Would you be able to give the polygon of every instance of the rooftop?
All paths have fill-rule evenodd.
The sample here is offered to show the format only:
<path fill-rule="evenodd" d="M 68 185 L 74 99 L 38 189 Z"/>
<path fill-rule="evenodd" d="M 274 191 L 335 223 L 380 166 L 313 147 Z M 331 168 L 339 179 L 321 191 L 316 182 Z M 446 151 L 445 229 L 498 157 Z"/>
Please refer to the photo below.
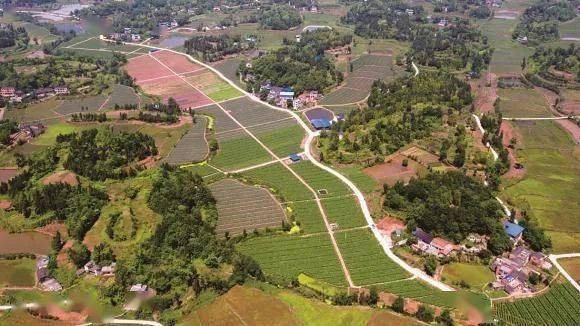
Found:
<path fill-rule="evenodd" d="M 311 122 L 312 126 L 316 129 L 327 129 L 331 127 L 331 121 L 326 119 L 312 119 Z"/>
<path fill-rule="evenodd" d="M 512 223 L 507 221 L 506 221 L 502 224 L 504 224 L 504 228 L 506 232 L 510 237 L 515 238 L 519 236 L 524 230 L 524 228 L 517 224 Z"/>

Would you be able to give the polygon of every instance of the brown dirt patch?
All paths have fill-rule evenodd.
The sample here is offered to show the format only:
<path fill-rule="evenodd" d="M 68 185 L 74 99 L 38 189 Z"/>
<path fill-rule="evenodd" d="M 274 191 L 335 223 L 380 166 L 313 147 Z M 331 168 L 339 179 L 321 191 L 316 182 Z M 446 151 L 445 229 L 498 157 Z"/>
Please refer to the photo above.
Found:
<path fill-rule="evenodd" d="M 61 223 L 52 223 L 35 229 L 35 231 L 39 232 L 53 236 L 55 236 L 57 231 L 61 233 L 61 236 L 67 236 L 67 230 L 65 225 Z"/>
<path fill-rule="evenodd" d="M 397 296 L 393 294 L 389 293 L 381 292 L 379 295 L 379 302 L 381 302 L 385 305 L 389 307 L 391 307 L 397 298 Z"/>
<path fill-rule="evenodd" d="M 405 299 L 405 302 L 404 311 L 410 314 L 414 314 L 418 311 L 419 307 L 419 302 L 411 299 Z"/>
<path fill-rule="evenodd" d="M 493 112 L 494 108 L 493 104 L 494 104 L 498 96 L 497 91 L 498 78 L 495 74 L 487 73 L 481 78 L 477 80 L 470 81 L 470 85 L 472 90 L 475 94 L 474 103 L 475 107 L 484 113 Z"/>
<path fill-rule="evenodd" d="M 525 173 L 525 169 L 516 169 L 515 164 L 517 163 L 516 154 L 514 149 L 508 147 L 512 138 L 518 139 L 517 147 L 522 138 L 517 134 L 510 121 L 502 121 L 500 129 L 503 134 L 503 140 L 502 142 L 504 146 L 508 150 L 510 163 L 510 167 L 508 171 L 505 175 L 505 177 L 512 178 L 521 178 Z"/>
<path fill-rule="evenodd" d="M 69 185 L 74 186 L 78 185 L 77 175 L 73 172 L 67 171 L 63 171 L 59 172 L 56 172 L 49 176 L 45 178 L 42 182 L 44 185 L 60 183 L 64 183 Z"/>
<path fill-rule="evenodd" d="M 191 61 L 185 56 L 168 51 L 157 51 L 151 54 L 153 56 L 176 73 L 180 74 L 183 73 L 189 72 L 203 68 L 202 66 L 196 64 Z"/>
<path fill-rule="evenodd" d="M 10 181 L 13 177 L 21 173 L 20 172 L 18 169 L 19 168 L 0 168 L 0 182 L 6 182 Z"/>
<path fill-rule="evenodd" d="M 74 242 L 74 240 L 70 240 L 66 241 L 61 250 L 57 256 L 57 262 L 58 266 L 66 266 L 70 268 L 74 266 L 72 262 L 71 262 L 68 256 L 68 250 L 73 246 Z M 88 248 L 91 249 L 93 248 Z"/>
<path fill-rule="evenodd" d="M 172 76 L 173 74 L 170 70 L 165 67 L 161 65 L 154 59 L 148 55 L 144 55 L 128 60 L 127 64 L 125 65 L 125 69 L 129 75 L 131 75 L 136 81 L 138 83 L 144 80 L 146 80 L 168 76 Z"/>
<path fill-rule="evenodd" d="M 397 181 L 408 182 L 412 177 L 417 176 L 418 170 L 420 166 L 418 163 L 410 159 L 408 161 L 409 163 L 406 167 L 401 164 L 406 157 L 400 154 L 394 154 L 389 157 L 385 163 L 379 164 L 365 169 L 362 171 L 379 182 L 394 185 Z"/>
<path fill-rule="evenodd" d="M 373 314 L 367 323 L 367 326 L 395 325 L 399 326 L 418 325 L 422 325 L 415 320 L 411 318 L 399 315 L 391 312 L 383 311 L 378 311 L 373 313 Z"/>
<path fill-rule="evenodd" d="M 410 147 L 410 148 L 400 151 L 401 154 L 416 161 L 421 164 L 425 166 L 436 163 L 439 163 L 439 157 L 436 155 L 420 148 L 415 146 Z"/>
<path fill-rule="evenodd" d="M 48 315 L 58 318 L 61 321 L 75 325 L 82 324 L 87 319 L 88 315 L 86 312 L 82 312 L 66 311 L 61 308 L 55 304 L 51 304 L 46 307 L 46 311 Z"/>
<path fill-rule="evenodd" d="M 377 227 L 380 231 L 382 233 L 386 234 L 390 234 L 395 231 L 397 230 L 401 230 L 405 228 L 405 224 L 400 220 L 390 217 L 386 217 L 376 223 Z"/>
<path fill-rule="evenodd" d="M 580 128 L 574 121 L 568 120 L 557 120 L 558 123 L 567 131 L 571 134 L 576 144 L 580 144 Z"/>

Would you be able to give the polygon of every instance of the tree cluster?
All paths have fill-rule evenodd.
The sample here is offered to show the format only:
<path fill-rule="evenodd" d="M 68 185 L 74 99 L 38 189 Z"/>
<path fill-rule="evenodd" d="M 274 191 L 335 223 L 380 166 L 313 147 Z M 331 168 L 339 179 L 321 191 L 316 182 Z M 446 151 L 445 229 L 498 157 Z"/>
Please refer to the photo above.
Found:
<path fill-rule="evenodd" d="M 266 7 L 260 10 L 259 17 L 260 27 L 264 29 L 277 30 L 287 30 L 293 27 L 299 26 L 302 22 L 302 18 L 299 12 L 294 8 L 288 5 L 284 4 L 274 4 L 274 5 Z"/>
<path fill-rule="evenodd" d="M 206 35 L 194 36 L 188 40 L 185 41 L 184 46 L 187 52 L 187 53 L 195 55 L 202 58 L 204 62 L 205 60 L 210 62 L 222 60 L 225 56 L 235 54 L 253 48 L 255 43 L 251 42 L 247 42 L 239 35 L 231 36 L 227 34 L 222 34 L 220 35 Z"/>
<path fill-rule="evenodd" d="M 576 17 L 576 1 L 558 1 L 544 0 L 526 9 L 523 14 L 521 20 L 513 31 L 512 36 L 514 39 L 521 36 L 526 36 L 529 42 L 533 44 L 554 40 L 559 38 L 558 23 L 568 21 Z"/>
<path fill-rule="evenodd" d="M 541 46 L 537 47 L 531 58 L 538 71 L 544 78 L 550 79 L 559 78 L 555 76 L 549 75 L 549 68 L 553 67 L 557 70 L 567 72 L 573 74 L 576 80 L 580 82 L 580 47 L 576 47 L 574 43 L 571 43 L 568 48 L 556 47 L 558 48 L 548 48 Z"/>
<path fill-rule="evenodd" d="M 24 27 L 15 27 L 11 24 L 2 24 L 4 25 L 0 30 L 0 48 L 5 48 L 10 47 L 15 45 L 26 46 L 29 41 L 29 37 Z"/>
<path fill-rule="evenodd" d="M 64 163 L 64 167 L 78 174 L 93 180 L 104 180 L 108 178 L 121 178 L 125 177 L 131 173 L 128 169 L 128 165 L 137 161 L 142 160 L 149 156 L 157 155 L 157 150 L 154 139 L 150 136 L 138 132 L 134 133 L 122 132 L 115 133 L 108 129 L 93 129 L 85 130 L 78 134 L 74 133 L 70 135 L 66 139 L 60 138 L 61 142 L 66 141 L 68 144 L 67 148 L 69 153 Z"/>
<path fill-rule="evenodd" d="M 499 254 L 511 248 L 512 244 L 501 223 L 503 216 L 502 207 L 495 199 L 491 190 L 480 182 L 457 171 L 450 171 L 445 173 L 432 173 L 423 178 L 412 179 L 406 186 L 399 182 L 391 188 L 387 188 L 384 194 L 384 205 L 391 208 L 404 210 L 408 218 L 407 223 L 421 228 L 428 233 L 458 242 L 463 241 L 470 233 L 474 233 L 491 236 L 487 247 L 493 254 Z"/>
<path fill-rule="evenodd" d="M 11 138 L 10 136 L 19 130 L 18 125 L 18 123 L 9 119 L 5 119 L 0 121 L 0 143 L 4 145 L 9 145 L 11 142 Z"/>
<path fill-rule="evenodd" d="M 321 138 L 322 151 L 325 159 L 348 163 L 357 161 L 370 163 L 381 162 L 385 156 L 394 152 L 414 139 L 420 139 L 429 136 L 436 126 L 441 125 L 444 112 L 451 111 L 460 111 L 473 102 L 468 83 L 460 80 L 451 74 L 443 72 L 422 72 L 419 76 L 401 78 L 389 83 L 378 80 L 374 83 L 368 99 L 368 110 L 352 110 L 344 121 L 334 124 L 330 133 L 322 133 Z M 343 135 L 341 140 L 339 134 Z"/>
<path fill-rule="evenodd" d="M 249 90 L 258 91 L 263 84 L 268 83 L 274 86 L 292 86 L 296 93 L 300 93 L 306 90 L 316 90 L 322 93 L 326 88 L 341 83 L 344 77 L 335 67 L 329 58 L 325 56 L 325 50 L 335 47 L 349 44 L 352 38 L 349 36 L 330 31 L 315 31 L 303 33 L 303 39 L 299 42 L 285 40 L 285 46 L 253 60 L 250 68 L 244 64 L 240 65 L 239 71 L 245 79 Z"/>

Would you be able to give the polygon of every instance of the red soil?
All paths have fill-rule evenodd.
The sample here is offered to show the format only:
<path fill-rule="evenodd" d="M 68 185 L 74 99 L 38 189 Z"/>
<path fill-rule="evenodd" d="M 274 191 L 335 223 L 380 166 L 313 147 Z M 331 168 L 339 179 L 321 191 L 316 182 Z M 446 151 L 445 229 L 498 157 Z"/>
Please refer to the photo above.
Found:
<path fill-rule="evenodd" d="M 418 310 L 419 306 L 419 302 L 416 301 L 411 299 L 405 299 L 405 302 L 404 311 L 410 314 L 415 314 Z"/>
<path fill-rule="evenodd" d="M 505 148 L 507 148 L 509 154 L 510 166 L 509 171 L 505 175 L 506 177 L 513 178 L 521 178 L 525 173 L 525 169 L 516 169 L 514 164 L 518 161 L 516 159 L 516 155 L 513 149 L 508 147 L 511 139 L 516 138 L 519 142 L 522 138 L 517 135 L 512 125 L 509 121 L 502 121 L 500 129 L 503 134 L 503 140 L 502 142 Z"/>
<path fill-rule="evenodd" d="M 143 55 L 129 60 L 125 67 L 128 74 L 135 78 L 136 82 L 139 84 L 140 81 L 156 78 L 168 76 L 172 76 L 173 74 L 170 70 L 160 64 L 154 59 L 147 55 Z"/>
<path fill-rule="evenodd" d="M 574 122 L 570 120 L 557 120 L 558 123 L 567 131 L 571 134 L 576 144 L 580 144 L 580 127 Z"/>
<path fill-rule="evenodd" d="M 0 168 L 0 182 L 6 182 L 10 181 L 13 177 L 19 174 L 18 168 Z"/>
<path fill-rule="evenodd" d="M 53 236 L 55 236 L 57 231 L 59 231 L 60 232 L 62 236 L 67 236 L 67 230 L 65 225 L 60 223 L 52 223 L 35 229 L 35 231 Z"/>
<path fill-rule="evenodd" d="M 213 103 L 213 101 L 203 94 L 193 88 L 179 77 L 175 76 L 171 77 L 165 78 L 144 83 L 140 85 L 146 93 L 154 95 L 161 96 L 165 102 L 172 96 L 183 109 L 192 108 Z"/>
<path fill-rule="evenodd" d="M 396 295 L 389 293 L 381 292 L 379 295 L 379 301 L 383 303 L 385 305 L 390 307 L 395 301 L 397 297 Z"/>
<path fill-rule="evenodd" d="M 496 75 L 490 73 L 486 73 L 483 77 L 477 80 L 471 80 L 470 85 L 472 90 L 475 94 L 474 104 L 477 109 L 484 113 L 493 112 L 494 108 L 493 105 L 497 97 L 497 85 L 498 79 Z M 488 82 L 490 82 L 490 86 L 488 88 Z"/>
<path fill-rule="evenodd" d="M 56 172 L 46 178 L 41 182 L 45 185 L 59 183 L 64 183 L 69 185 L 74 186 L 78 185 L 77 175 L 75 173 L 68 171 L 64 171 L 60 172 Z"/>
<path fill-rule="evenodd" d="M 408 181 L 411 177 L 416 176 L 417 170 L 412 167 L 413 160 L 409 159 L 409 165 L 405 167 L 401 164 L 405 158 L 402 154 L 393 154 L 388 158 L 386 163 L 379 164 L 365 169 L 362 171 L 364 172 L 379 182 L 386 183 L 391 185 L 399 180 Z"/>
<path fill-rule="evenodd" d="M 377 227 L 381 233 L 387 234 L 391 234 L 393 232 L 397 230 L 400 230 L 405 228 L 405 224 L 400 220 L 393 218 L 389 217 L 385 217 L 377 223 L 376 222 Z"/>
<path fill-rule="evenodd" d="M 203 68 L 203 67 L 194 63 L 187 59 L 187 57 L 168 51 L 159 51 L 152 53 L 152 55 L 176 73 L 180 74 L 183 73 L 189 72 Z"/>

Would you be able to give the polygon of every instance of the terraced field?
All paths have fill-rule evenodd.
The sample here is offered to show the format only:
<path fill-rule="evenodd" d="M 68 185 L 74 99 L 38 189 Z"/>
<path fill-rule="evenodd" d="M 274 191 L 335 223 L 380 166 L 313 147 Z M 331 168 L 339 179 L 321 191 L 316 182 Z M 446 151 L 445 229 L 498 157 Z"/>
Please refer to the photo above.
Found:
<path fill-rule="evenodd" d="M 217 234 L 223 235 L 226 231 L 231 235 L 237 235 L 243 233 L 244 230 L 250 232 L 256 229 L 263 229 L 267 227 L 274 228 L 281 227 L 282 222 L 285 218 L 284 212 L 281 206 L 267 190 L 262 188 L 249 186 L 231 179 L 225 179 L 209 185 L 212 193 L 216 199 L 219 218 L 216 229 Z"/>
<path fill-rule="evenodd" d="M 207 122 L 207 118 L 198 115 L 197 121 L 191 128 L 179 141 L 166 159 L 166 162 L 172 165 L 179 165 L 194 162 L 199 162 L 205 160 L 205 159 L 209 153 L 209 148 L 205 136 Z"/>
<path fill-rule="evenodd" d="M 238 247 L 242 253 L 252 256 L 260 265 L 265 273 L 289 280 L 296 277 L 301 273 L 329 283 L 336 286 L 346 286 L 346 282 L 338 259 L 333 249 L 329 235 L 325 234 L 305 237 L 293 236 L 275 236 L 254 238 L 242 243 Z"/>
<path fill-rule="evenodd" d="M 401 280 L 410 276 L 399 266 L 387 257 L 382 248 L 368 229 L 356 229 L 354 230 L 336 233 L 335 237 L 348 269 L 355 284 L 360 285 L 368 285 Z"/>

